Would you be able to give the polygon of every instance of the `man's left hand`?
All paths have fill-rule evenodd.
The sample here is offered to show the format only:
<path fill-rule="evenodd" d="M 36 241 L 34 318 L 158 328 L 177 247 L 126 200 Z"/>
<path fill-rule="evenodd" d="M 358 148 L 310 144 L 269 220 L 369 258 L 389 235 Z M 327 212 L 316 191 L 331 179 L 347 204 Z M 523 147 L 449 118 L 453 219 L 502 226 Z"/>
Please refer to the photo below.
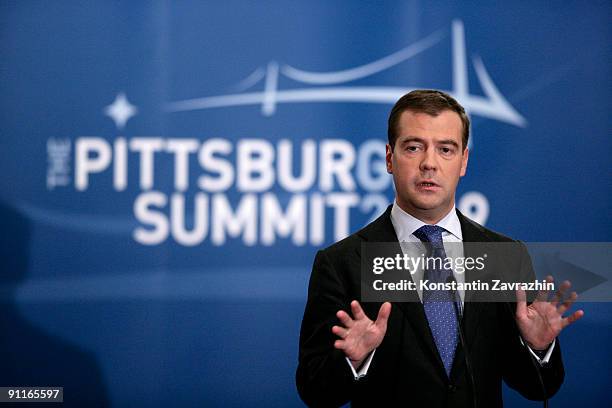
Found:
<path fill-rule="evenodd" d="M 524 290 L 517 290 L 517 303 L 515 319 L 522 337 L 533 350 L 544 350 L 548 347 L 564 328 L 568 326 L 584 316 L 584 310 L 578 310 L 566 317 L 562 317 L 564 313 L 569 310 L 577 298 L 576 292 L 572 292 L 566 300 L 561 303 L 567 291 L 571 285 L 570 281 L 565 281 L 561 285 L 552 300 L 548 302 L 548 291 L 540 291 L 533 304 L 527 305 L 526 298 L 526 294 Z M 552 283 L 554 278 L 547 276 L 546 281 Z"/>

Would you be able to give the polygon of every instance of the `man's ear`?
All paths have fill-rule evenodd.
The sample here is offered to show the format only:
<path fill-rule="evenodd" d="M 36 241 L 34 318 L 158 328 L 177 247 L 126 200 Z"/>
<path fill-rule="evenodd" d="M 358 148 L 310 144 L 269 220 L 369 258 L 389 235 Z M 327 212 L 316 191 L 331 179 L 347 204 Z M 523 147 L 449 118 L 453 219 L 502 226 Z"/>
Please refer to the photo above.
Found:
<path fill-rule="evenodd" d="M 462 156 L 462 160 L 460 176 L 463 177 L 466 173 L 469 155 L 469 149 L 466 147 L 463 152 Z"/>
<path fill-rule="evenodd" d="M 393 170 L 392 159 L 393 152 L 391 146 L 388 144 L 386 144 L 386 167 L 387 173 L 392 174 L 393 174 Z"/>

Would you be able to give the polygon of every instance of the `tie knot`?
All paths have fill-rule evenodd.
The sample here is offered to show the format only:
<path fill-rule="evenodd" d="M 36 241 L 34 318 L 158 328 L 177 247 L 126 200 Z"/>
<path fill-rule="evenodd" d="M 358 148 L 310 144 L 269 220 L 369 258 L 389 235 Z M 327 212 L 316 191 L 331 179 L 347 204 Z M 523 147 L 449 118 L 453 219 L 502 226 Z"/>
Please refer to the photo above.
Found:
<path fill-rule="evenodd" d="M 442 244 L 442 232 L 446 230 L 440 226 L 434 225 L 424 225 L 415 231 L 413 234 L 419 239 L 423 242 L 427 242 L 431 243 L 435 246 L 438 246 L 435 244 Z"/>

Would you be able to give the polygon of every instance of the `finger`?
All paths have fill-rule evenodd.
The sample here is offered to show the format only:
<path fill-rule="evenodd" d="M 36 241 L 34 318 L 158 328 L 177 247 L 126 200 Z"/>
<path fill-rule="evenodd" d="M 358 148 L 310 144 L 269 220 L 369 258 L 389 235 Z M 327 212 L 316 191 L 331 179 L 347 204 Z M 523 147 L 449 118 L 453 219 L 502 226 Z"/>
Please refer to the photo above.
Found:
<path fill-rule="evenodd" d="M 576 292 L 572 292 L 568 299 L 560 306 L 557 308 L 559 314 L 562 315 L 569 309 L 576 300 L 578 296 Z"/>
<path fill-rule="evenodd" d="M 561 284 L 560 290 L 561 294 L 561 298 L 565 297 L 567 290 L 571 287 L 571 283 L 568 279 Z"/>
<path fill-rule="evenodd" d="M 332 329 L 332 333 L 333 333 L 338 336 L 342 339 L 345 339 L 348 334 L 348 330 L 339 326 L 333 326 Z"/>
<path fill-rule="evenodd" d="M 570 281 L 565 280 L 559 287 L 554 297 L 551 302 L 552 305 L 556 307 L 558 304 L 564 297 L 567 290 L 571 285 Z"/>
<path fill-rule="evenodd" d="M 584 311 L 582 310 L 578 310 L 571 315 L 563 319 L 562 320 L 562 328 L 564 328 L 568 326 L 578 320 L 584 316 Z"/>
<path fill-rule="evenodd" d="M 334 343 L 334 347 L 337 349 L 343 350 L 345 349 L 347 345 L 346 341 L 342 340 L 336 340 Z"/>
<path fill-rule="evenodd" d="M 341 324 L 347 328 L 351 328 L 353 326 L 354 322 L 352 318 L 345 311 L 341 310 L 340 310 L 336 313 L 337 318 L 340 320 Z"/>
<path fill-rule="evenodd" d="M 544 302 L 548 300 L 549 292 L 548 290 L 543 290 L 539 291 L 536 297 L 535 301 Z M 548 275 L 545 279 L 547 284 L 548 283 L 552 283 L 554 282 L 554 278 L 550 275 Z"/>
<path fill-rule="evenodd" d="M 351 309 L 355 320 L 360 320 L 368 317 L 365 314 L 358 301 L 354 300 L 351 303 Z"/>
<path fill-rule="evenodd" d="M 516 292 L 516 297 L 517 301 L 516 308 L 516 316 L 519 317 L 523 317 L 527 315 L 526 293 L 525 290 L 521 289 L 517 289 Z"/>
<path fill-rule="evenodd" d="M 380 328 L 386 330 L 387 322 L 390 315 L 391 309 L 392 308 L 391 303 L 387 302 L 386 302 L 381 305 L 381 306 L 379 310 L 377 318 L 375 324 Z"/>

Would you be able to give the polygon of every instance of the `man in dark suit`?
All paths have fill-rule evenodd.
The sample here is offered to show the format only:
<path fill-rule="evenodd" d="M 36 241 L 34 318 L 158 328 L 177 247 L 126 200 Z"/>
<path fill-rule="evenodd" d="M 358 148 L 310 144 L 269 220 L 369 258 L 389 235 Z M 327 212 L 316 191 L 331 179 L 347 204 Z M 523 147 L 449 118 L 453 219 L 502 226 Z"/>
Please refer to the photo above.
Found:
<path fill-rule="evenodd" d="M 396 190 L 395 201 L 382 216 L 353 235 L 317 253 L 314 263 L 300 336 L 299 364 L 296 377 L 299 395 L 309 406 L 340 406 L 351 401 L 352 406 L 479 407 L 502 407 L 501 379 L 529 399 L 542 400 L 554 394 L 562 384 L 564 372 L 559 343 L 556 338 L 562 329 L 583 316 L 582 310 L 563 317 L 577 297 L 575 293 L 565 297 L 570 282 L 564 282 L 550 302 L 543 292 L 535 302 L 527 304 L 522 290 L 517 292 L 518 302 L 461 302 L 462 312 L 450 301 L 432 301 L 431 292 L 420 292 L 414 302 L 358 302 L 361 292 L 361 250 L 364 243 L 389 242 L 424 242 L 441 251 L 453 242 L 517 242 L 481 226 L 462 215 L 455 207 L 455 192 L 459 179 L 465 174 L 468 158 L 469 119 L 460 104 L 442 91 L 422 90 L 403 95 L 390 113 L 386 159 L 388 172 L 392 174 Z M 514 244 L 520 250 L 503 260 L 504 267 L 532 278 L 531 260 L 521 244 Z M 437 271 L 439 279 L 445 273 L 452 277 L 453 270 Z M 466 350 L 461 346 L 461 333 Z"/>

